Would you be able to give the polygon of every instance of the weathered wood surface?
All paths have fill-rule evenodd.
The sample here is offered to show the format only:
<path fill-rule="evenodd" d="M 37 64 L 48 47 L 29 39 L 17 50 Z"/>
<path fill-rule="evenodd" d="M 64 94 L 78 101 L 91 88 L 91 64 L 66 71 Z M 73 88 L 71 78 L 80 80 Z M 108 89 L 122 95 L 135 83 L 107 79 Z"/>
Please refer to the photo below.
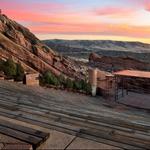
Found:
<path fill-rule="evenodd" d="M 104 107 L 101 102 L 86 99 L 88 104 L 82 100 L 81 102 L 76 102 L 60 98 L 56 91 L 56 98 L 53 91 L 52 95 L 50 91 L 41 93 L 40 89 L 32 89 L 25 87 L 19 87 L 11 85 L 11 89 L 7 84 L 5 85 L 0 83 L 0 115 L 10 118 L 33 124 L 49 129 L 54 129 L 66 133 L 80 137 L 86 138 L 98 142 L 103 143 L 114 146 L 119 148 L 128 149 L 150 149 L 150 122 L 149 113 L 144 111 L 125 109 L 125 108 L 117 110 L 118 106 L 117 108 L 110 108 Z M 87 108 L 84 107 L 86 104 Z M 89 107 L 90 104 L 92 108 Z M 71 98 L 71 96 L 67 98 Z M 83 99 L 85 98 L 81 96 Z"/>
<path fill-rule="evenodd" d="M 46 141 L 46 139 L 50 136 L 48 135 L 50 134 L 46 133 L 40 131 L 25 127 L 12 123 L 5 121 L 0 119 L 0 133 L 14 138 L 24 142 L 28 144 L 31 144 L 33 148 L 34 149 L 35 149 L 39 146 L 44 142 Z"/>
<path fill-rule="evenodd" d="M 50 134 L 46 133 L 36 130 L 22 126 L 16 124 L 12 124 L 11 122 L 11 124 L 8 122 L 0 119 L 0 126 L 1 126 L 15 130 L 28 134 L 42 139 L 43 140 L 47 139 L 49 136 L 49 135 Z"/>

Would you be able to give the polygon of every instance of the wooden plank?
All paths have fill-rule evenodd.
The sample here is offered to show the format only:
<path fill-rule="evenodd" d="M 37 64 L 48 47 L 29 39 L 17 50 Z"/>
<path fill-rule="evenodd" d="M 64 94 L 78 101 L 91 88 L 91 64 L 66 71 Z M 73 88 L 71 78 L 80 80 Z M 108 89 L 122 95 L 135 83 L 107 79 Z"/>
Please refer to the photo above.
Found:
<path fill-rule="evenodd" d="M 49 133 L 47 133 L 40 131 L 29 128 L 15 124 L 11 123 L 7 121 L 5 121 L 0 119 L 0 126 L 2 126 L 15 130 L 22 132 L 27 134 L 32 135 L 36 137 L 43 138 L 41 139 L 45 140 L 49 137 Z"/>
<path fill-rule="evenodd" d="M 92 130 L 95 129 L 102 131 L 109 132 L 114 131 L 115 133 L 115 134 L 129 137 L 136 138 L 142 140 L 149 140 L 150 143 L 150 136 L 148 135 L 147 135 L 140 133 L 136 133 L 136 130 L 135 132 L 131 131 L 128 131 L 120 130 L 120 127 L 119 129 L 109 126 L 110 127 L 96 124 L 92 124 L 89 122 L 84 121 L 84 122 L 82 121 L 78 122 L 70 118 L 70 119 L 63 118 L 62 117 L 61 122 L 68 123 L 80 126 L 85 128 L 86 127 L 87 127 Z"/>
<path fill-rule="evenodd" d="M 42 126 L 43 128 L 43 126 L 47 128 L 51 128 L 53 126 L 51 126 L 46 123 L 47 124 L 34 120 L 32 120 L 24 118 L 21 116 L 16 116 L 16 119 L 27 122 L 31 123 Z M 59 130 L 57 126 L 55 128 L 53 125 L 54 129 L 58 129 L 58 132 L 59 131 L 63 131 L 64 133 L 64 129 L 62 128 L 60 129 L 59 127 Z M 93 135 L 93 138 L 95 138 L 95 135 Z M 120 143 L 117 142 L 119 146 Z M 70 131 L 69 132 L 70 134 Z M 115 144 L 115 146 L 116 146 L 116 145 Z M 126 147 L 126 146 L 125 145 L 125 147 Z"/>
<path fill-rule="evenodd" d="M 130 137 L 118 135 L 112 132 L 113 133 L 109 133 L 97 130 L 89 130 L 81 129 L 81 131 L 79 132 L 86 134 L 93 135 L 93 136 L 102 138 L 117 142 L 126 144 L 137 147 L 141 148 L 148 149 L 150 148 L 150 142 L 145 140 L 141 140 Z"/>
<path fill-rule="evenodd" d="M 95 129 L 93 128 L 98 129 L 104 131 L 109 131 L 111 132 L 112 130 L 115 131 L 116 134 L 127 136 L 134 138 L 137 138 L 143 140 L 149 139 L 149 136 L 147 135 L 145 135 L 141 133 L 139 134 L 138 132 L 137 134 L 135 130 L 133 133 L 133 130 L 129 130 L 129 129 L 127 130 L 123 129 L 125 130 L 121 130 L 119 127 L 119 130 L 116 126 L 116 128 L 110 126 L 106 126 L 99 124 L 97 124 L 98 122 L 94 124 L 92 123 L 88 120 L 83 120 L 73 117 L 67 115 L 63 115 L 63 113 L 60 117 L 60 122 L 62 123 L 66 123 L 71 125 L 72 124 L 77 125 L 83 127 L 89 127 Z M 51 119 L 51 115 L 49 118 L 49 114 L 41 114 L 43 115 L 41 116 L 45 115 L 43 116 L 46 117 L 50 119 Z M 27 111 L 28 113 L 28 109 L 27 108 L 25 112 Z M 36 115 L 36 114 L 33 110 L 34 115 Z M 29 112 L 32 114 L 32 111 Z M 38 115 L 39 117 L 39 112 Z"/>
<path fill-rule="evenodd" d="M 130 129 L 130 130 L 133 130 L 131 132 L 136 130 L 138 130 L 137 128 L 135 129 L 135 128 L 131 128 L 129 126 L 126 126 L 124 127 L 124 126 L 122 127 L 122 126 L 120 126 L 121 123 L 117 121 L 116 125 L 115 123 L 113 123 L 114 121 L 116 122 L 115 120 L 112 120 L 111 123 L 113 123 L 113 125 L 111 124 L 110 125 L 112 125 L 112 126 L 118 126 L 118 127 L 124 128 L 124 129 Z M 142 132 L 145 132 L 146 133 L 147 132 L 148 133 L 147 131 L 148 127 L 146 127 L 147 129 L 145 129 L 145 126 L 142 126 Z M 100 119 L 102 121 L 104 122 L 105 121 L 106 122 L 105 125 L 106 123 L 108 124 L 107 122 L 108 122 L 109 119 L 106 121 L 106 119 L 104 119 L 104 117 Z M 54 114 L 55 112 L 50 112 L 50 113 Z M 72 117 L 70 114 L 66 116 L 71 116 Z M 31 110 L 32 110 L 32 107 L 31 107 Z M 58 114 L 61 114 L 61 113 L 58 113 Z M 80 119 L 81 119 L 81 116 L 80 116 Z M 40 111 L 40 109 L 38 109 Z M 63 113 L 62 115 L 64 115 Z M 88 117 L 89 119 L 90 117 Z M 144 131 L 143 130 L 144 129 Z M 25 106 L 24 106 L 25 107 Z M 56 112 L 57 113 L 57 112 Z M 76 117 L 77 118 L 77 117 Z M 79 118 L 79 117 L 78 117 Z M 86 120 L 86 119 L 85 119 Z M 95 120 L 95 119 L 94 119 Z M 103 120 L 104 120 L 104 121 Z M 100 123 L 100 122 L 99 123 Z M 134 125 L 134 124 L 133 124 Z M 131 126 L 131 125 L 130 125 Z M 134 126 L 133 126 L 134 127 Z M 141 126 L 140 127 L 141 127 Z M 141 128 L 140 128 L 141 129 Z M 141 130 L 140 130 L 141 131 Z M 146 131 L 145 130 L 146 130 Z"/>
<path fill-rule="evenodd" d="M 2 133 L 3 134 L 17 139 L 32 145 L 34 148 L 39 146 L 42 142 L 42 138 L 36 137 L 32 135 L 29 135 L 19 131 L 11 129 L 12 128 L 3 127 L 5 126 L 0 126 L 0 133 Z"/>
<path fill-rule="evenodd" d="M 39 126 L 44 128 L 51 129 L 65 133 L 73 135 L 77 135 L 75 134 L 80 130 L 78 129 L 71 129 L 65 128 L 62 126 L 57 126 L 53 124 L 50 124 L 35 120 L 27 119 L 28 118 L 17 117 L 16 119 L 20 121 L 26 122 L 31 124 Z"/>
<path fill-rule="evenodd" d="M 71 121 L 72 117 L 73 118 L 72 116 L 61 114 L 63 117 L 71 117 L 67 120 Z M 89 124 L 88 120 L 84 119 L 82 120 L 85 120 L 85 125 L 88 123 Z M 130 129 L 130 132 L 133 133 L 133 131 L 134 130 Z M 54 113 L 56 112 L 51 112 L 49 113 L 56 114 Z M 56 116 L 61 115 L 59 114 L 61 113 L 56 113 L 58 115 Z M 37 112 L 39 110 L 40 112 L 40 109 L 37 109 Z M 45 116 L 48 116 L 48 114 L 45 114 Z M 110 126 L 112 125 L 107 124 Z M 74 117 L 74 118 L 78 118 L 76 117 Z M 60 119 L 63 120 L 63 119 L 64 118 Z M 120 126 L 115 126 L 118 127 Z M 123 128 L 126 129 L 128 128 Z M 136 132 L 135 129 L 134 131 Z M 99 123 L 98 121 L 97 123 Z M 28 110 L 29 110 L 29 109 L 28 108 Z M 31 110 L 30 111 L 31 113 Z M 44 114 L 43 113 L 43 115 L 44 115 Z M 38 114 L 38 116 L 39 116 L 39 115 Z M 59 117 L 57 117 L 57 118 L 58 118 Z M 66 119 L 65 118 L 65 120 L 66 120 Z M 81 120 L 80 121 L 81 123 Z M 106 125 L 106 124 L 105 123 L 105 125 Z M 122 127 L 121 126 L 121 128 L 122 128 Z"/>
<path fill-rule="evenodd" d="M 45 109 L 45 107 L 42 106 L 42 109 Z M 45 101 L 45 100 L 44 99 L 44 101 Z M 34 105 L 34 107 L 35 107 L 35 106 Z M 41 107 L 40 106 L 40 108 L 41 108 Z M 48 108 L 46 108 L 46 109 L 47 109 Z M 80 112 L 80 114 L 81 114 L 81 113 Z M 108 120 L 109 120 L 109 119 L 108 118 Z"/>
<path fill-rule="evenodd" d="M 52 126 L 48 124 L 43 123 L 35 120 L 30 120 L 29 122 L 29 119 L 26 119 L 21 117 L 16 119 L 18 119 L 18 120 L 27 122 L 37 125 L 47 128 L 54 129 L 61 132 L 67 133 L 73 135 L 75 135 L 79 137 L 82 137 L 82 134 L 79 133 L 79 131 L 72 132 L 72 130 L 67 129 L 69 130 L 67 130 L 61 127 L 55 126 L 54 125 Z M 114 142 L 109 140 L 109 142 L 105 142 L 105 143 L 110 145 L 110 144 L 110 143 L 114 143 L 116 144 L 111 144 L 112 145 L 116 146 L 120 147 L 118 146 L 122 147 L 122 145 L 125 145 L 123 146 L 125 149 L 129 149 L 129 150 L 134 148 L 135 150 L 135 147 L 133 146 L 129 146 L 128 144 L 122 144 L 121 142 L 121 144 L 118 142 Z M 92 140 L 95 138 L 95 134 L 92 139 L 91 137 L 91 141 Z M 104 139 L 102 140 L 107 141 L 103 138 L 100 139 Z M 136 147 L 136 150 L 138 150 L 138 147 Z M 87 138 L 86 135 L 85 138 Z"/>
<path fill-rule="evenodd" d="M 13 112 L 9 110 L 3 109 L 3 110 L 0 110 L 0 112 L 2 111 L 3 114 L 6 113 L 5 115 L 7 115 L 13 117 L 13 118 L 18 119 L 18 118 L 21 119 L 21 118 L 24 119 L 28 119 L 30 121 L 34 120 L 32 121 L 42 122 L 46 124 L 48 124 L 52 126 L 54 126 L 61 127 L 67 130 L 77 131 L 77 132 L 81 129 L 78 127 L 73 125 L 69 125 L 65 124 L 55 121 L 48 120 L 47 118 L 41 117 L 37 115 L 36 117 L 36 115 L 26 114 L 27 113 L 16 111 L 18 112 Z"/>
<path fill-rule="evenodd" d="M 145 132 L 145 133 L 149 131 L 149 127 L 144 125 L 139 125 L 135 123 L 125 121 L 125 122 L 121 120 L 115 119 L 115 120 L 112 118 L 108 117 L 105 119 L 104 117 L 100 116 L 94 116 L 90 114 L 86 115 L 88 114 L 84 115 L 84 112 L 82 116 L 82 113 L 74 112 L 73 113 L 67 110 L 68 111 L 64 110 L 62 111 L 58 109 L 56 111 L 60 113 L 63 112 L 67 115 L 71 117 L 72 113 L 74 117 L 77 116 L 77 118 L 82 118 L 84 120 L 98 120 L 98 122 L 107 123 L 110 125 L 113 124 L 116 126 L 119 126 L 119 128 L 121 123 L 121 128 L 124 124 L 126 125 L 122 128 L 126 128 L 133 129 L 135 131 L 140 131 Z M 48 109 L 42 106 L 38 107 L 39 111 L 41 109 L 39 108 L 44 108 L 46 110 L 54 110 L 56 109 Z M 21 116 L 19 117 L 17 118 L 19 118 L 23 117 Z M 31 120 L 33 121 L 37 120 L 35 119 L 36 120 Z M 52 113 L 53 115 L 53 112 L 51 111 Z M 36 114 L 37 113 L 33 114 L 36 115 Z M 126 122 L 127 124 L 127 125 L 125 124 Z M 21 107 L 23 107 L 22 105 Z M 32 107 L 31 108 L 32 110 Z M 132 130 L 131 131 L 132 133 Z"/>
<path fill-rule="evenodd" d="M 149 135 L 148 132 L 140 131 L 133 129 L 126 127 L 119 126 L 118 124 L 116 125 L 114 125 L 99 121 L 93 121 L 88 119 L 84 119 L 79 117 L 75 117 L 70 115 L 60 113 L 52 111 L 46 113 L 42 113 L 41 114 L 40 109 L 36 108 L 30 109 L 30 106 L 29 108 L 24 106 L 25 107 L 21 109 L 22 111 L 22 109 L 26 112 L 30 112 L 32 115 L 32 113 L 36 115 L 36 112 L 42 116 L 45 115 L 43 116 L 51 119 L 51 116 L 54 120 L 54 118 L 58 119 L 56 118 L 61 117 L 61 121 L 73 122 L 72 123 L 73 125 L 75 121 L 78 121 L 79 123 L 82 122 L 85 124 L 83 125 L 91 124 L 98 127 L 99 126 L 108 127 L 113 129 L 122 131 L 130 133 L 136 133 L 138 131 L 138 133 L 145 135 Z M 37 111 L 34 111 L 35 110 Z"/>
<path fill-rule="evenodd" d="M 32 115 L 34 116 L 32 116 L 28 115 L 24 113 L 23 112 L 22 116 L 18 116 L 20 119 L 22 117 L 23 118 L 35 121 L 41 122 L 54 126 L 62 128 L 69 130 L 71 130 L 77 132 L 81 129 L 77 126 L 75 125 L 70 125 L 62 123 L 58 121 L 57 123 L 57 121 L 53 121 L 46 119 L 41 118 L 37 116 Z"/>
<path fill-rule="evenodd" d="M 99 129 L 105 131 L 103 130 L 108 131 L 116 130 L 115 131 L 115 133 L 121 135 L 119 134 L 126 136 L 132 137 L 134 138 L 138 138 L 142 140 L 150 138 L 148 137 L 150 136 L 142 135 L 142 133 L 140 134 L 138 134 L 132 131 L 133 130 L 128 131 L 128 129 L 126 132 L 118 131 L 118 129 L 116 128 L 114 128 L 110 126 L 109 127 L 98 124 L 94 124 L 94 125 L 89 122 L 87 121 L 89 120 L 77 120 L 77 118 L 66 115 L 63 115 L 63 113 L 60 119 L 61 123 L 64 123 L 78 125 L 79 127 L 79 125 L 83 127 L 89 127 Z M 32 116 L 32 112 L 35 116 L 36 114 L 39 119 L 41 115 L 42 114 L 38 112 L 41 110 L 37 111 L 35 111 L 39 113 L 37 114 L 32 110 L 28 109 L 24 109 L 23 107 L 24 112 L 28 113 L 29 111 Z M 50 119 L 51 119 L 51 115 L 49 118 L 49 114 L 42 113 L 43 118 L 44 116 L 43 120 L 46 117 Z M 57 114 L 58 116 L 58 113 Z"/>
<path fill-rule="evenodd" d="M 23 116 L 19 116 L 21 117 L 17 117 L 16 119 L 27 122 L 31 123 L 42 126 L 43 128 L 43 126 L 47 128 L 49 128 L 50 126 L 50 128 L 52 127 L 47 124 L 44 124 L 44 123 L 34 120 L 25 119 Z M 57 126 L 53 128 L 58 129 L 58 131 L 62 131 L 64 132 L 64 128 L 63 130 L 60 130 L 60 127 L 59 130 Z M 93 139 L 95 136 L 96 135 L 93 135 Z M 69 131 L 69 133 L 70 133 L 70 132 Z M 78 136 L 79 136 L 79 135 L 78 134 Z M 118 144 L 119 146 L 119 143 Z M 116 145 L 115 144 L 115 146 L 116 146 Z"/>
<path fill-rule="evenodd" d="M 51 121 L 47 122 L 43 121 L 45 120 L 41 120 L 37 119 L 39 120 L 33 119 L 31 119 L 27 117 L 23 117 L 22 115 L 13 115 L 9 112 L 1 112 L 0 110 L 0 115 L 13 119 L 14 119 L 25 122 L 35 125 L 36 125 L 49 129 L 53 129 L 61 132 L 68 133 L 72 135 L 76 135 L 77 131 L 78 133 L 80 129 L 76 127 L 75 129 L 74 127 L 70 125 L 69 127 L 69 125 L 65 125 L 60 123 L 56 125 L 56 124 L 53 123 L 55 122 L 49 122 Z"/>
<path fill-rule="evenodd" d="M 79 137 L 84 138 L 98 142 L 110 145 L 121 148 L 127 150 L 141 150 L 141 148 L 134 146 L 122 143 L 121 143 L 114 141 L 113 141 L 99 137 L 93 136 L 89 134 L 85 134 L 83 133 L 79 135 Z"/>

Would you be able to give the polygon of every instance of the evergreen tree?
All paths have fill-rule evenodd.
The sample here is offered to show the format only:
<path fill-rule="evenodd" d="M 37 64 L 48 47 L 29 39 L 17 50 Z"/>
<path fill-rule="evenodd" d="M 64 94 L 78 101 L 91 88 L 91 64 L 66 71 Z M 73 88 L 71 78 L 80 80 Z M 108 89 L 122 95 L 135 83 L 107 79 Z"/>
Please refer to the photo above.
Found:
<path fill-rule="evenodd" d="M 43 77 L 43 79 L 44 83 L 58 86 L 59 84 L 60 86 L 59 80 L 56 78 L 58 77 L 56 77 L 49 71 L 45 73 Z"/>
<path fill-rule="evenodd" d="M 68 88 L 72 89 L 74 85 L 72 80 L 68 78 L 66 80 L 65 87 Z"/>
<path fill-rule="evenodd" d="M 18 81 L 22 81 L 24 77 L 24 70 L 20 63 L 17 63 L 16 66 L 16 74 L 15 79 Z"/>
<path fill-rule="evenodd" d="M 17 76 L 16 75 L 16 68 L 17 68 L 15 63 L 12 59 L 8 59 L 5 63 L 4 61 L 4 65 L 3 69 L 6 76 L 11 77 Z"/>

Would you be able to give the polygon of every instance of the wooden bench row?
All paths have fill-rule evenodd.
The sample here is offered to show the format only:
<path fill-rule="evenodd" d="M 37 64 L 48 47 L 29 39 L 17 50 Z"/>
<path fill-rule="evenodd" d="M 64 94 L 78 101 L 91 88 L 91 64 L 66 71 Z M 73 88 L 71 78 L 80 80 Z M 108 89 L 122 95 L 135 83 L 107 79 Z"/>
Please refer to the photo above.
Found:
<path fill-rule="evenodd" d="M 22 126 L 12 123 L 5 121 L 0 119 L 0 133 L 11 137 L 24 142 L 28 144 L 32 145 L 33 150 L 34 150 L 47 140 L 49 136 L 49 133 L 47 133 L 36 130 L 26 127 Z"/>

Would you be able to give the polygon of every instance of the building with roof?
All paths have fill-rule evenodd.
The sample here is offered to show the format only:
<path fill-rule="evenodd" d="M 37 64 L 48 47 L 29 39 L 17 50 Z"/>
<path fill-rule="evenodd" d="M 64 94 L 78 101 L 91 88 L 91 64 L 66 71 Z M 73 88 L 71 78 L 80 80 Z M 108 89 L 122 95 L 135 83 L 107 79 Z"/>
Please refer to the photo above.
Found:
<path fill-rule="evenodd" d="M 92 95 L 95 96 L 100 94 L 103 98 L 110 100 L 116 101 L 116 102 L 124 104 L 129 106 L 146 109 L 150 109 L 150 72 L 146 71 L 132 70 L 124 70 L 116 72 L 110 73 L 99 70 L 98 69 L 90 68 L 89 71 L 89 81 L 91 85 L 92 89 Z"/>
<path fill-rule="evenodd" d="M 115 85 L 114 80 L 114 75 L 108 72 L 103 71 L 93 68 L 89 68 L 89 81 L 91 85 L 92 89 L 92 95 L 95 96 L 97 95 L 95 94 L 100 94 L 106 97 L 112 95 L 113 95 L 114 87 L 115 86 L 114 83 Z"/>
<path fill-rule="evenodd" d="M 128 91 L 140 92 L 141 94 L 141 92 L 146 93 L 150 93 L 150 72 L 146 71 L 132 70 L 123 70 L 121 71 L 115 72 L 113 73 L 115 77 L 115 99 L 116 101 L 119 97 L 119 90 L 121 87 L 122 91 L 121 89 L 122 93 L 122 96 L 124 96 L 124 92 L 125 90 L 127 95 L 128 93 Z"/>

